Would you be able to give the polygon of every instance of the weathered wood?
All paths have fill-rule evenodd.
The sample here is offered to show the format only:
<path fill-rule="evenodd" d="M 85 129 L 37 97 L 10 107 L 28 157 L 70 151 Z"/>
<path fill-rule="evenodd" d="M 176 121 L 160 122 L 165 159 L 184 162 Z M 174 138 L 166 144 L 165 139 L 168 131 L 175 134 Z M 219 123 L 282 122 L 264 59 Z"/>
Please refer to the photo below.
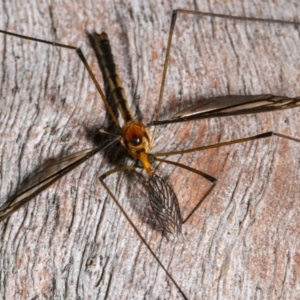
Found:
<path fill-rule="evenodd" d="M 218 178 L 217 186 L 192 217 L 183 227 L 183 236 L 176 241 L 167 241 L 141 218 L 147 197 L 138 192 L 141 186 L 134 185 L 136 176 L 120 174 L 106 180 L 152 248 L 189 299 L 275 299 L 279 298 L 294 299 L 299 295 L 299 178 L 299 144 L 278 138 L 274 138 L 181 157 L 179 162 L 188 164 Z M 119 299 L 181 299 L 180 293 L 133 231 L 97 179 L 104 172 L 114 167 L 109 156 L 100 154 L 73 171 L 0 224 L 0 298 L 13 299 L 27 299 L 36 297 L 48 299 Z M 75 52 L 0 35 L 0 47 L 1 97 L 0 124 L 1 161 L 0 204 L 21 182 L 40 165 L 49 159 L 94 146 L 87 132 L 107 124 L 104 106 Z M 298 0 L 241 5 L 241 1 L 233 0 L 224 7 L 224 1 L 215 2 L 213 8 L 201 2 L 195 7 L 192 1 L 165 3 L 150 2 L 130 4 L 125 1 L 115 4 L 110 1 L 94 3 L 86 2 L 71 4 L 58 2 L 33 7 L 31 2 L 22 1 L 22 7 L 11 1 L 0 5 L 0 28 L 26 35 L 81 47 L 101 84 L 102 80 L 93 52 L 88 43 L 86 32 L 105 30 L 109 36 L 122 78 L 134 111 L 138 115 L 140 109 L 144 121 L 151 121 L 158 98 L 164 57 L 172 10 L 179 7 L 221 13 L 290 20 L 295 20 L 299 15 Z M 205 20 L 187 28 L 186 23 L 195 20 L 187 16 L 180 16 L 171 54 L 171 65 L 165 89 L 162 115 L 166 117 L 191 104 L 200 96 L 215 96 L 227 93 L 270 93 L 291 96 L 300 95 L 299 40 L 292 27 L 273 27 L 266 24 L 222 25 Z M 275 113 L 225 118 L 168 126 L 158 134 L 156 151 L 186 148 L 239 138 L 272 130 L 299 138 L 299 108 Z M 185 171 L 162 166 L 162 171 L 177 192 L 184 217 L 194 207 L 209 186 L 205 181 Z M 207 36 L 199 38 L 199 28 Z M 213 39 L 209 32 L 212 27 L 214 31 Z"/>

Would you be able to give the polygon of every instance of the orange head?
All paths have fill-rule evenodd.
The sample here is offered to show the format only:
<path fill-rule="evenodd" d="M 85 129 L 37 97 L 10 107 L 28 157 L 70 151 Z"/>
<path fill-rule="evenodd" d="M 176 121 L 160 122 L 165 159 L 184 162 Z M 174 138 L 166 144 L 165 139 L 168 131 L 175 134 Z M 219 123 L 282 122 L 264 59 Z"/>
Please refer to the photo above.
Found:
<path fill-rule="evenodd" d="M 135 160 L 139 160 L 142 164 L 149 175 L 152 171 L 151 165 L 152 161 L 150 162 L 148 157 L 151 150 L 151 145 L 150 141 L 148 128 L 141 122 L 134 121 L 126 124 L 122 129 L 121 136 L 121 142 L 126 148 L 130 154 Z"/>

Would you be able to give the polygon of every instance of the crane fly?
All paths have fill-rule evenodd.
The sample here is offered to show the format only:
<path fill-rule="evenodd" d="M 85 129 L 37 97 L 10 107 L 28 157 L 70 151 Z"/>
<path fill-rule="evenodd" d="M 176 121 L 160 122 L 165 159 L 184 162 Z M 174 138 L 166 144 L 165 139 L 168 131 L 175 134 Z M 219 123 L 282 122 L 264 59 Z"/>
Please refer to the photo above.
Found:
<path fill-rule="evenodd" d="M 201 99 L 195 104 L 176 113 L 172 118 L 160 120 L 160 114 L 173 34 L 178 13 L 225 19 L 231 19 L 255 22 L 270 22 L 298 26 L 300 23 L 286 21 L 251 18 L 244 18 L 183 10 L 174 10 L 169 33 L 160 92 L 155 118 L 147 125 L 136 118 L 129 107 L 125 92 L 117 72 L 108 37 L 106 32 L 89 34 L 89 38 L 99 62 L 107 89 L 106 95 L 97 82 L 81 50 L 72 46 L 25 36 L 2 30 L 0 32 L 20 38 L 69 49 L 76 51 L 95 85 L 118 132 L 117 136 L 110 137 L 107 141 L 96 147 L 81 151 L 65 157 L 46 167 L 22 184 L 19 190 L 6 201 L 0 208 L 0 221 L 4 220 L 12 213 L 67 173 L 97 153 L 106 149 L 113 144 L 119 141 L 135 161 L 135 165 L 125 165 L 119 166 L 101 175 L 99 180 L 153 256 L 179 290 L 183 297 L 187 298 L 179 286 L 146 242 L 106 184 L 105 178 L 117 172 L 141 168 L 145 171 L 147 178 L 146 188 L 148 192 L 150 206 L 161 231 L 165 234 L 180 234 L 182 226 L 191 216 L 215 187 L 217 179 L 210 175 L 191 167 L 161 157 L 176 155 L 216 148 L 228 145 L 232 145 L 269 137 L 273 135 L 300 143 L 300 140 L 283 134 L 272 132 L 267 132 L 248 137 L 210 145 L 175 151 L 153 153 L 152 148 L 157 126 L 167 124 L 203 119 L 227 116 L 273 111 L 297 107 L 300 105 L 300 97 L 289 97 L 269 94 L 247 95 L 230 95 Z M 187 217 L 183 218 L 180 209 L 180 203 L 171 185 L 154 171 L 153 166 L 155 162 L 170 164 L 194 173 L 206 179 L 211 185 L 207 191 Z M 124 124 L 120 124 L 112 106 L 116 107 L 121 114 Z M 150 129 L 155 128 L 151 137 Z M 102 134 L 111 136 L 108 132 Z"/>

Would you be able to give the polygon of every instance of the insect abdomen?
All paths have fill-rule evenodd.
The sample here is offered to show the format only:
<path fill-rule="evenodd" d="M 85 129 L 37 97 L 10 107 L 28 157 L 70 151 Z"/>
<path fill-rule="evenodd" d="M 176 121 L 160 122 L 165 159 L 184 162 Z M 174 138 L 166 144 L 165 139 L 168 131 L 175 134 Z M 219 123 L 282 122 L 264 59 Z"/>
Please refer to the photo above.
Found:
<path fill-rule="evenodd" d="M 127 98 L 120 78 L 117 71 L 117 67 L 114 60 L 107 34 L 103 31 L 101 34 L 95 33 L 91 36 L 94 49 L 96 53 L 103 75 L 105 83 L 108 85 L 110 95 L 120 111 L 125 122 L 125 123 L 135 120 L 128 106 Z"/>

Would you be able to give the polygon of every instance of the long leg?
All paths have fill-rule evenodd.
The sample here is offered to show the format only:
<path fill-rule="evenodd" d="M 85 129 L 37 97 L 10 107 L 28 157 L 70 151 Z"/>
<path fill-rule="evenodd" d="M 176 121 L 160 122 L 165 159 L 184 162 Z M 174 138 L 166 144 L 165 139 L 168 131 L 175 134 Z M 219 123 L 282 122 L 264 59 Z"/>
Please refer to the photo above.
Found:
<path fill-rule="evenodd" d="M 164 121 L 159 121 L 161 110 L 166 80 L 170 57 L 170 53 L 177 17 L 180 14 L 193 15 L 201 17 L 212 17 L 218 19 L 236 20 L 246 22 L 248 21 L 256 23 L 257 22 L 278 24 L 299 26 L 300 22 L 287 21 L 283 20 L 278 20 L 258 18 L 247 17 L 231 16 L 220 14 L 209 13 L 203 12 L 184 9 L 178 9 L 173 11 L 166 49 L 165 59 L 164 61 L 162 77 L 160 90 L 158 102 L 155 115 L 152 120 L 148 125 L 164 124 Z M 155 126 L 152 138 L 154 141 L 157 130 Z M 290 99 L 294 99 L 298 103 L 290 106 L 293 107 L 299 104 L 298 97 Z M 276 107 L 275 105 L 274 109 L 281 109 L 288 108 L 288 106 L 284 107 Z M 166 120 L 166 124 L 173 122 L 177 122 L 175 121 Z M 207 118 L 211 117 L 208 114 Z M 250 111 L 245 113 L 251 113 Z"/>
<path fill-rule="evenodd" d="M 167 269 L 162 263 L 158 257 L 148 244 L 145 239 L 132 221 L 117 199 L 111 191 L 104 181 L 104 179 L 108 176 L 112 174 L 120 171 L 133 170 L 135 169 L 135 167 L 127 166 L 124 166 L 117 168 L 105 173 L 98 178 L 106 190 L 107 192 L 113 200 L 131 226 L 142 242 L 143 243 L 159 265 L 165 272 L 168 277 L 173 283 L 177 288 L 180 293 L 184 299 L 188 299 L 187 297 L 178 284 L 171 274 L 169 273 Z"/>
<path fill-rule="evenodd" d="M 158 161 L 170 164 L 186 169 L 199 175 L 206 179 L 212 183 L 212 185 L 189 214 L 183 221 L 183 224 L 188 221 L 188 220 L 194 213 L 199 207 L 214 188 L 216 184 L 217 179 L 207 174 L 195 169 L 185 165 L 179 163 L 164 159 L 159 158 L 157 157 L 164 156 L 169 156 L 200 151 L 217 148 L 226 146 L 236 144 L 252 141 L 259 139 L 268 138 L 274 136 L 300 143 L 300 139 L 298 139 L 285 135 L 273 132 L 266 132 L 261 134 L 249 137 L 216 144 L 205 146 L 188 149 L 183 150 L 160 153 L 155 154 L 157 158 L 155 159 Z"/>
<path fill-rule="evenodd" d="M 276 136 L 289 140 L 297 142 L 300 142 L 300 139 L 295 138 L 285 135 L 273 132 L 266 132 L 253 136 L 239 139 L 221 143 L 205 146 L 197 147 L 189 149 L 181 150 L 177 151 L 163 152 L 157 153 L 154 155 L 159 156 L 169 156 L 181 154 L 188 153 L 210 149 L 226 146 L 234 144 L 237 144 L 253 140 L 271 137 L 272 136 Z"/>
<path fill-rule="evenodd" d="M 6 31 L 0 30 L 0 33 L 17 37 L 18 38 L 24 39 L 37 42 L 68 49 L 75 50 L 78 56 L 84 65 L 87 71 L 102 99 L 112 119 L 118 128 L 120 129 L 120 126 L 118 121 L 109 104 L 102 90 L 93 73 L 88 63 L 87 62 L 85 57 L 80 48 L 79 48 L 72 46 L 54 42 L 41 39 L 34 38 L 14 33 Z"/>
<path fill-rule="evenodd" d="M 251 18 L 235 16 L 231 16 L 220 14 L 208 13 L 190 10 L 182 9 L 178 9 L 173 11 L 167 44 L 165 57 L 162 76 L 160 92 L 156 112 L 153 119 L 155 121 L 159 120 L 163 96 L 166 78 L 169 61 L 170 57 L 170 53 L 175 26 L 178 14 L 188 14 L 202 16 L 207 16 L 226 19 L 233 20 L 249 21 L 258 22 L 263 22 L 267 23 L 272 22 L 274 23 L 298 26 L 300 25 L 300 23 L 289 21 L 279 20 L 275 20 L 259 18 Z"/>
<path fill-rule="evenodd" d="M 199 207 L 211 192 L 214 188 L 216 184 L 217 180 L 217 179 L 212 176 L 207 174 L 203 172 L 182 164 L 168 160 L 164 159 L 156 158 L 157 161 L 163 162 L 168 164 L 172 164 L 181 168 L 183 168 L 191 172 L 193 172 L 199 175 L 212 183 L 212 185 L 211 186 L 199 201 L 197 204 L 188 215 L 184 220 L 183 218 L 183 224 L 187 222 L 188 220 Z"/>

